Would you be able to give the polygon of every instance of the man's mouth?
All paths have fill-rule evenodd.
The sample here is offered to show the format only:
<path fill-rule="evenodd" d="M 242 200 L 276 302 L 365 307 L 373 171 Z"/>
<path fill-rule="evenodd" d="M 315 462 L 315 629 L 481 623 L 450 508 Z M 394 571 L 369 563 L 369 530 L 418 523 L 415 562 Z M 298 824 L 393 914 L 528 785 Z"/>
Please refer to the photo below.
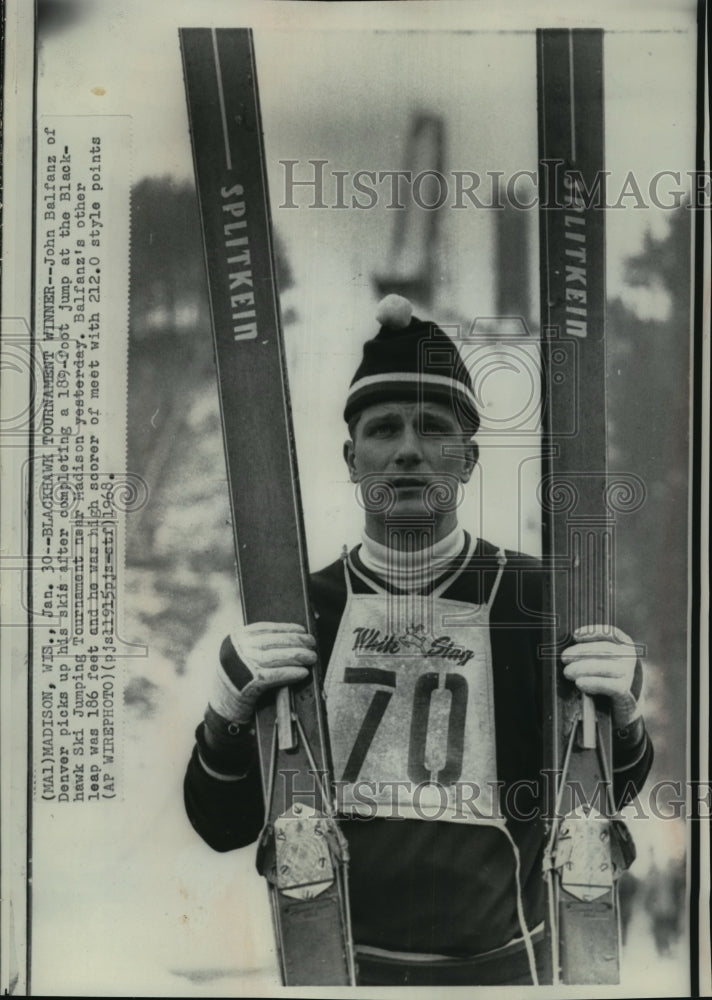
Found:
<path fill-rule="evenodd" d="M 405 489 L 410 488 L 414 489 L 423 488 L 429 484 L 429 480 L 427 478 L 419 476 L 399 476 L 390 478 L 390 483 L 397 489 Z"/>

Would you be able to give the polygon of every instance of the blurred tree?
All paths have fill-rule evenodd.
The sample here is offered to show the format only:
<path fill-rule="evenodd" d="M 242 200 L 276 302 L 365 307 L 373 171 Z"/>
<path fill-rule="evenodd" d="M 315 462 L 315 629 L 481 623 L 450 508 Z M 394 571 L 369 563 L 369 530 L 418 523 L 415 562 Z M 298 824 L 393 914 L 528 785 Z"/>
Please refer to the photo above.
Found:
<path fill-rule="evenodd" d="M 145 178 L 132 189 L 130 322 L 132 337 L 138 340 L 160 333 L 175 334 L 207 322 L 208 304 L 200 232 L 197 198 L 194 187 L 187 183 L 178 184 L 169 176 L 158 178 Z"/>
<path fill-rule="evenodd" d="M 133 525 L 129 556 L 147 562 L 157 557 L 154 543 L 157 527 L 165 521 L 172 500 L 169 486 L 177 461 L 184 477 L 191 474 L 191 455 L 195 455 L 196 442 L 191 441 L 186 419 L 197 393 L 213 393 L 217 412 L 216 374 L 197 194 L 193 185 L 167 176 L 143 178 L 132 189 L 130 296 L 129 405 L 128 449 L 129 467 L 147 480 L 151 499 Z M 291 286 L 292 278 L 281 241 L 275 236 L 276 271 L 281 291 Z"/>
<path fill-rule="evenodd" d="M 186 182 L 178 183 L 168 175 L 159 178 L 147 177 L 137 183 L 132 190 L 130 322 L 133 341 L 160 335 L 193 334 L 209 325 L 209 308 L 197 194 L 193 185 Z M 275 234 L 276 271 L 280 290 L 284 291 L 292 285 L 293 279 L 279 235 Z M 204 349 L 206 345 L 200 341 L 197 348 Z M 208 352 L 212 350 L 209 338 L 207 344 Z"/>
<path fill-rule="evenodd" d="M 128 391 L 129 409 L 127 449 L 129 469 L 145 478 L 149 493 L 148 503 L 128 521 L 127 563 L 135 573 L 134 613 L 138 636 L 162 651 L 179 672 L 215 607 L 217 575 L 234 577 L 234 562 L 209 305 L 197 195 L 194 186 L 165 176 L 143 178 L 132 189 Z M 282 244 L 275 233 L 276 271 L 282 292 L 293 283 Z"/>
<path fill-rule="evenodd" d="M 646 642 L 651 692 L 661 717 L 655 721 L 656 762 L 653 778 L 685 778 L 686 739 L 687 551 L 689 477 L 691 212 L 682 208 L 670 214 L 668 233 L 662 239 L 647 233 L 641 253 L 627 261 L 626 282 L 632 288 L 655 294 L 657 318 L 643 318 L 619 299 L 609 303 L 607 377 L 611 470 L 636 474 L 644 481 L 647 495 L 642 509 L 621 518 L 616 553 L 616 600 L 620 621 L 637 640 Z"/>

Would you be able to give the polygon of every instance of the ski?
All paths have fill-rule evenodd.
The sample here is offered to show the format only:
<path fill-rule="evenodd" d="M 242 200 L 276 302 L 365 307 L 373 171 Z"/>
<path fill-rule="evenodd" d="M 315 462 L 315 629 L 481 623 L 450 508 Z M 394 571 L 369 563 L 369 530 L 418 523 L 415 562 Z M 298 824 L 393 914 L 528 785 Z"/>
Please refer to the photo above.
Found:
<path fill-rule="evenodd" d="M 248 29 L 181 29 L 180 36 L 191 136 L 202 223 L 237 566 L 245 622 L 270 621 L 297 622 L 313 632 L 308 591 L 308 571 L 273 250 L 265 160 L 252 34 Z M 349 922 L 346 846 L 334 817 L 326 723 L 318 684 L 318 664 L 312 679 L 295 688 L 292 696 L 285 689 L 258 710 L 257 731 L 267 821 L 258 845 L 258 867 L 268 883 L 283 985 L 353 985 L 355 977 Z"/>
<path fill-rule="evenodd" d="M 542 495 L 545 560 L 550 572 L 549 610 L 553 623 L 548 651 L 550 665 L 545 727 L 545 759 L 553 776 L 548 805 L 549 836 L 544 864 L 550 899 L 548 926 L 552 982 L 568 984 L 611 984 L 619 982 L 619 927 L 616 878 L 624 866 L 616 842 L 626 833 L 615 813 L 612 788 L 612 730 L 609 710 L 561 679 L 557 656 L 579 626 L 589 624 L 613 625 L 613 565 L 615 550 L 615 498 L 606 455 L 605 218 L 603 83 L 603 31 L 546 29 L 537 31 L 540 253 L 544 429 Z"/>

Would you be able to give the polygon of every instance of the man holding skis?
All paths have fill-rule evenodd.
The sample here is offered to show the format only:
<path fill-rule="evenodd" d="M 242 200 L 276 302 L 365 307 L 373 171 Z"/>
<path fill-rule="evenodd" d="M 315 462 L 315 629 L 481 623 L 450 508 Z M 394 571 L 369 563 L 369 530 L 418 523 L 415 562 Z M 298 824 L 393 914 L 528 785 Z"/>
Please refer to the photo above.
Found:
<path fill-rule="evenodd" d="M 253 722 L 256 703 L 271 688 L 302 684 L 320 655 L 341 830 L 349 845 L 351 916 L 361 985 L 507 985 L 533 983 L 543 963 L 544 882 L 542 878 L 545 788 L 542 779 L 542 721 L 543 571 L 537 560 L 470 536 L 457 519 L 458 499 L 477 462 L 478 415 L 470 376 L 454 343 L 437 326 L 414 317 L 408 301 L 389 295 L 379 307 L 380 330 L 367 344 L 348 393 L 344 415 L 350 433 L 343 454 L 366 516 L 362 542 L 310 579 L 317 636 L 294 624 L 264 622 L 237 628 L 223 641 L 212 694 L 184 782 L 187 813 L 198 832 L 215 850 L 230 850 L 256 840 L 263 823 L 263 804 Z M 624 633 L 592 624 L 576 633 L 561 657 L 565 676 L 584 693 L 609 697 L 614 725 L 614 794 L 618 802 L 641 787 L 652 762 L 652 747 L 637 705 L 643 673 L 632 642 Z"/>

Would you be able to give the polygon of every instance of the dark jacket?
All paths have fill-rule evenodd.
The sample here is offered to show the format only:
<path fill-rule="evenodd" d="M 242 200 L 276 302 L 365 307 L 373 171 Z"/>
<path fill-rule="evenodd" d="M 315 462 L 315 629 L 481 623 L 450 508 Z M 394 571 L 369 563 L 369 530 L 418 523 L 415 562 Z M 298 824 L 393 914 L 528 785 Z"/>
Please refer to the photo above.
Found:
<path fill-rule="evenodd" d="M 541 868 L 545 826 L 543 818 L 546 787 L 541 774 L 544 664 L 539 654 L 545 637 L 542 619 L 544 574 L 537 559 L 507 551 L 507 563 L 490 613 L 498 781 L 502 782 L 499 801 L 509 834 L 490 826 L 410 819 L 342 819 L 342 828 L 350 847 L 351 910 L 355 941 L 396 950 L 458 955 L 475 954 L 500 946 L 520 934 L 517 912 L 516 865 L 526 921 L 531 929 L 543 919 L 545 894 Z M 247 845 L 257 837 L 263 822 L 263 807 L 254 736 L 249 733 L 230 738 L 217 751 L 207 746 L 201 723 L 184 783 L 187 814 L 199 834 L 218 851 Z M 343 560 L 338 560 L 310 578 L 321 661 L 328 663 L 346 600 Z M 497 549 L 481 539 L 468 559 L 468 544 L 433 586 L 457 569 L 463 569 L 442 597 L 477 604 L 486 602 L 498 571 Z M 614 739 L 614 792 L 620 804 L 640 790 L 652 763 L 652 745 L 640 726 L 636 733 Z M 361 562 L 357 547 L 349 556 L 360 574 L 349 574 L 354 593 L 372 593 L 364 577 L 385 586 Z M 240 781 L 223 781 L 207 773 L 199 757 L 216 773 L 245 775 Z M 222 647 L 222 657 L 236 656 L 229 640 Z"/>

